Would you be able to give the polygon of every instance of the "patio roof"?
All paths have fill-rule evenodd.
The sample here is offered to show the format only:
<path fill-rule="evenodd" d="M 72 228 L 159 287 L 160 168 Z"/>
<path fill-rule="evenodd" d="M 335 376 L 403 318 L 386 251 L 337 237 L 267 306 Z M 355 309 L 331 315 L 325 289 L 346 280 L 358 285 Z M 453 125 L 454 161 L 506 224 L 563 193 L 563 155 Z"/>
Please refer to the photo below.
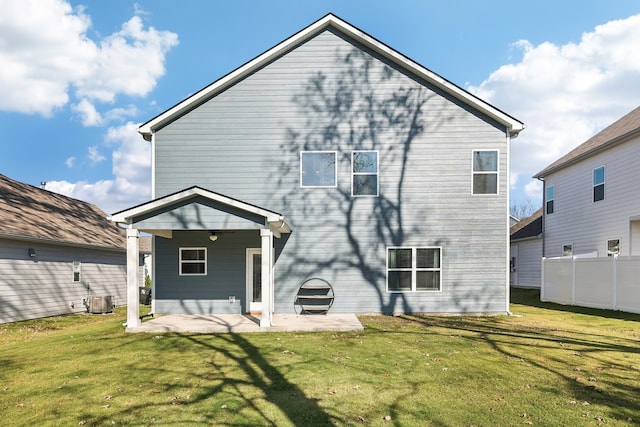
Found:
<path fill-rule="evenodd" d="M 116 213 L 110 216 L 110 220 L 125 225 L 159 236 L 171 238 L 173 229 L 184 229 L 185 225 L 166 225 L 157 228 L 153 225 L 145 225 L 145 221 L 164 214 L 173 209 L 180 209 L 186 205 L 198 203 L 207 209 L 221 212 L 228 216 L 234 216 L 246 220 L 255 227 L 268 228 L 273 232 L 275 237 L 279 237 L 283 233 L 290 233 L 293 229 L 284 216 L 279 213 L 196 186 L 188 188 Z M 199 229 L 220 229 L 221 227 L 199 223 Z"/>

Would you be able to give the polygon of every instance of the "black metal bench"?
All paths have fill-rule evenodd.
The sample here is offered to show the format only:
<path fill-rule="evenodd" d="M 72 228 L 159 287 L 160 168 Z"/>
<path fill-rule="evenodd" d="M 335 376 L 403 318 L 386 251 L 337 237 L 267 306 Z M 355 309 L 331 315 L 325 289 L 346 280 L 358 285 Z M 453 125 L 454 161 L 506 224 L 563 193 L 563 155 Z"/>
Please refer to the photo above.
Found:
<path fill-rule="evenodd" d="M 294 311 L 298 314 L 327 314 L 334 301 L 334 291 L 332 285 L 326 280 L 319 278 L 310 278 L 303 282 L 299 288 L 294 301 Z"/>

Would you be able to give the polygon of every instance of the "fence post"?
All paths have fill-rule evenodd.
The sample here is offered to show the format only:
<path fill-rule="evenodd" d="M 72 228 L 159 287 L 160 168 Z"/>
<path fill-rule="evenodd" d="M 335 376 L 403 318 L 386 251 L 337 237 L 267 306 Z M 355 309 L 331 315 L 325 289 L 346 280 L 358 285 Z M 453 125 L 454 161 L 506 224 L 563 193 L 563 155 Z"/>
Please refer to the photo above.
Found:
<path fill-rule="evenodd" d="M 576 277 L 576 261 L 577 257 L 573 256 L 575 257 L 570 258 L 572 259 L 572 301 L 571 305 L 575 305 Z"/>
<path fill-rule="evenodd" d="M 614 254 L 613 259 L 613 273 L 612 271 L 613 277 L 613 284 L 612 288 L 613 288 L 612 308 L 613 310 L 617 310 L 617 282 L 618 256 Z"/>
<path fill-rule="evenodd" d="M 541 262 L 541 285 L 540 300 L 545 302 L 545 257 L 542 257 Z"/>

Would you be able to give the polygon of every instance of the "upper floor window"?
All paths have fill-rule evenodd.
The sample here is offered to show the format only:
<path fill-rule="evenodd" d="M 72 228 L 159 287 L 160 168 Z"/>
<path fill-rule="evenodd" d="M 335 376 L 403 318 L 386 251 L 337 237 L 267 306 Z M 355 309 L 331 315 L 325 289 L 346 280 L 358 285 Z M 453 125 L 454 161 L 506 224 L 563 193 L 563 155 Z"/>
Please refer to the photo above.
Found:
<path fill-rule="evenodd" d="M 399 248 L 387 248 L 387 291 L 392 292 L 437 291 L 441 290 L 441 254 L 442 252 L 440 247 L 403 247 Z"/>
<path fill-rule="evenodd" d="M 378 184 L 379 180 L 378 165 L 378 151 L 352 151 L 352 196 L 378 196 Z"/>
<path fill-rule="evenodd" d="M 473 194 L 498 194 L 498 150 L 485 150 L 483 151 L 477 150 L 473 152 Z"/>
<path fill-rule="evenodd" d="M 301 151 L 300 170 L 300 179 L 301 187 L 336 187 L 337 178 L 336 155 L 336 151 Z"/>
<path fill-rule="evenodd" d="M 546 188 L 545 200 L 546 204 L 546 214 L 550 214 L 554 212 L 554 204 L 555 190 L 553 185 L 551 185 Z"/>
<path fill-rule="evenodd" d="M 179 248 L 180 255 L 179 262 L 180 266 L 179 275 L 207 275 L 207 253 L 206 248 Z"/>
<path fill-rule="evenodd" d="M 604 200 L 605 194 L 605 167 L 601 166 L 593 171 L 593 202 Z"/>

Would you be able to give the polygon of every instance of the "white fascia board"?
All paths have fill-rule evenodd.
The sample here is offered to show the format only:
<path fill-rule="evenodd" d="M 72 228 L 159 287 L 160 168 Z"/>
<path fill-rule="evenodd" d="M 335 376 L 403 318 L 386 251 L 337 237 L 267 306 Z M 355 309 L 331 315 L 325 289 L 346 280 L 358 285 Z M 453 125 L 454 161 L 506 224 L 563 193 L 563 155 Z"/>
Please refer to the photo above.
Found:
<path fill-rule="evenodd" d="M 193 187 L 186 190 L 147 203 L 113 215 L 109 219 L 115 222 L 125 224 L 130 224 L 134 218 L 194 197 L 199 196 L 251 213 L 264 217 L 268 223 L 276 223 L 285 220 L 281 214 L 239 201 L 220 194 L 208 191 L 199 187 Z"/>
<path fill-rule="evenodd" d="M 507 127 L 511 136 L 516 136 L 524 127 L 523 123 L 490 105 L 435 73 L 418 64 L 381 42 L 333 15 L 329 14 L 230 73 L 146 123 L 139 127 L 138 132 L 143 135 L 145 139 L 150 140 L 155 129 L 178 117 L 199 103 L 216 93 L 232 85 L 241 78 L 279 56 L 297 44 L 330 26 L 334 27 L 404 68 L 487 115 Z"/>

